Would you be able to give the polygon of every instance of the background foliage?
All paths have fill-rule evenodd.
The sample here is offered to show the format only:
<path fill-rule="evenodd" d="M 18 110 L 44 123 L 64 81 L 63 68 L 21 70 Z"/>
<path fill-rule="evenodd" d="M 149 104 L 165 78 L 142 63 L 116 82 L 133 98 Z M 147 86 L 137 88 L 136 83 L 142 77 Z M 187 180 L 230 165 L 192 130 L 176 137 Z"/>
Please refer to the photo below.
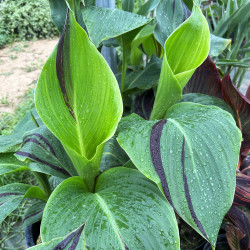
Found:
<path fill-rule="evenodd" d="M 45 0 L 32 0 L 28 1 L 24 0 L 6 0 L 0 3 L 0 47 L 4 46 L 7 43 L 18 40 L 25 40 L 46 38 L 51 38 L 58 34 L 57 29 L 53 23 L 50 16 L 50 10 L 48 2 Z"/>

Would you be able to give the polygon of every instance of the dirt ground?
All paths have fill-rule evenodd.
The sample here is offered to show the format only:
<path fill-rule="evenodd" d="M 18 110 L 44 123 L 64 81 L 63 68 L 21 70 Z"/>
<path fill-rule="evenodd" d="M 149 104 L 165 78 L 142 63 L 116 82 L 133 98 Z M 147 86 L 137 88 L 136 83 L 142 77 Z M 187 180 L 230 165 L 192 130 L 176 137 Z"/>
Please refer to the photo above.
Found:
<path fill-rule="evenodd" d="M 0 113 L 5 112 L 12 113 L 19 104 L 21 100 L 20 97 L 24 95 L 30 88 L 34 88 L 42 68 L 46 60 L 52 51 L 56 44 L 58 40 L 58 38 L 51 40 L 40 40 L 34 41 L 13 43 L 5 48 L 0 50 Z M 240 90 L 245 94 L 246 90 L 250 83 L 250 71 L 248 70 Z"/>
<path fill-rule="evenodd" d="M 20 97 L 24 95 L 29 89 L 34 87 L 44 64 L 55 46 L 58 40 L 58 38 L 51 40 L 39 40 L 35 41 L 23 42 L 14 43 L 0 50 L 0 113 L 5 112 L 9 113 L 13 112 L 20 102 Z"/>

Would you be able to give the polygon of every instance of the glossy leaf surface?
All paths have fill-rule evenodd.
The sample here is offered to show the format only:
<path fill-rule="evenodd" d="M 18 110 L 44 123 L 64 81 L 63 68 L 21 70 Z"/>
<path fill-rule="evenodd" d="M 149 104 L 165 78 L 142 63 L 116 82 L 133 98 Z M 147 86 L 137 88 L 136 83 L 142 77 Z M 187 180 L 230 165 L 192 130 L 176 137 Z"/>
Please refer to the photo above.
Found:
<path fill-rule="evenodd" d="M 222 100 L 218 98 L 212 96 L 196 93 L 192 93 L 188 94 L 185 94 L 180 101 L 181 102 L 192 102 L 204 105 L 211 105 L 216 106 L 228 112 L 234 117 L 235 115 L 232 109 Z"/>
<path fill-rule="evenodd" d="M 118 84 L 111 70 L 105 60 L 91 42 L 90 42 L 86 33 L 76 22 L 72 11 L 69 11 L 65 31 L 62 35 L 58 44 L 47 61 L 43 69 L 38 82 L 35 94 L 35 101 L 37 110 L 44 123 L 61 142 L 71 159 L 79 175 L 84 177 L 88 184 L 90 189 L 92 189 L 95 176 L 98 174 L 101 157 L 105 141 L 112 137 L 116 129 L 117 124 L 122 114 L 122 102 Z"/>
<path fill-rule="evenodd" d="M 175 249 L 179 249 L 179 241 L 177 224 L 174 213 L 171 207 L 167 202 L 155 184 L 146 178 L 136 170 L 128 169 L 123 167 L 110 169 L 106 171 L 98 177 L 95 188 L 95 193 L 89 193 L 81 177 L 73 177 L 66 180 L 58 186 L 51 196 L 45 208 L 41 229 L 41 234 L 43 242 L 47 242 L 55 238 L 63 236 L 69 233 L 84 224 L 86 242 L 89 249 L 150 249 L 154 248 Z"/>
<path fill-rule="evenodd" d="M 205 106 L 193 103 L 181 103 L 175 105 L 169 109 L 164 119 L 160 121 L 147 121 L 134 114 L 122 119 L 118 128 L 118 141 L 138 169 L 147 177 L 155 182 L 165 195 L 169 202 L 175 209 L 178 214 L 190 225 L 214 245 L 216 241 L 221 222 L 227 212 L 231 206 L 234 196 L 235 182 L 235 172 L 237 165 L 241 139 L 241 134 L 230 114 L 216 107 L 210 106 Z"/>
<path fill-rule="evenodd" d="M 83 18 L 87 28 L 89 35 L 91 41 L 98 47 L 101 42 L 110 38 L 116 37 L 121 35 L 125 33 L 140 27 L 150 22 L 152 19 L 147 17 L 131 13 L 117 9 L 111 9 L 96 7 L 85 7 L 87 8 L 82 8 L 82 12 Z"/>
<path fill-rule="evenodd" d="M 196 5 L 194 5 L 192 15 L 170 35 L 165 44 L 165 52 L 163 60 L 162 68 L 153 110 L 151 114 L 151 119 L 162 119 L 169 108 L 180 100 L 182 96 L 182 90 L 195 71 L 198 66 L 200 66 L 207 56 L 209 51 L 209 29 L 206 20 L 201 11 Z"/>

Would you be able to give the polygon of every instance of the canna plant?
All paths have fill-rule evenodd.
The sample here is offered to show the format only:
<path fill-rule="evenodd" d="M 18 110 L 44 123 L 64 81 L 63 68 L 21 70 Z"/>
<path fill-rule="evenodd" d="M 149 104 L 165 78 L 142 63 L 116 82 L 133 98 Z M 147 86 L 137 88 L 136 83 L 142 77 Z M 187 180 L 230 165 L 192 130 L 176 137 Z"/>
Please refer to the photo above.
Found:
<path fill-rule="evenodd" d="M 223 101 L 199 104 L 181 97 L 185 87 L 196 70 L 207 57 L 210 49 L 210 39 L 209 30 L 206 20 L 198 6 L 192 3 L 192 13 L 180 1 L 173 10 L 185 10 L 186 15 L 181 16 L 177 23 L 169 26 L 168 33 L 158 34 L 163 20 L 155 24 L 155 20 L 144 16 L 152 7 L 143 5 L 137 14 L 119 10 L 100 9 L 89 5 L 91 1 L 86 1 L 86 6 L 82 6 L 80 1 L 50 1 L 55 22 L 62 33 L 58 43 L 44 66 L 38 81 L 35 93 L 35 103 L 37 112 L 40 118 L 35 119 L 37 127 L 18 135 L 18 146 L 11 150 L 16 154 L 0 155 L 2 159 L 11 159 L 21 165 L 13 168 L 21 170 L 22 164 L 36 175 L 42 188 L 26 186 L 6 186 L 0 188 L 0 216 L 5 217 L 25 198 L 35 198 L 44 202 L 36 204 L 37 210 L 31 210 L 29 217 L 43 211 L 40 233 L 43 242 L 31 249 L 180 249 L 180 238 L 178 230 L 178 217 L 182 219 L 215 248 L 218 233 L 223 219 L 233 203 L 236 178 L 235 174 L 241 142 L 241 134 L 232 115 L 220 107 L 224 107 Z M 128 104 L 138 92 L 153 87 L 156 93 L 153 106 L 146 120 L 135 113 L 129 114 Z M 117 42 L 122 48 L 122 73 L 115 76 L 98 50 L 104 45 L 116 46 Z M 141 64 L 143 52 L 151 59 L 144 69 L 133 70 L 133 66 Z M 55 187 L 48 183 L 47 175 L 57 178 Z M 120 18 L 117 29 L 109 29 Z M 101 20 L 105 24 L 100 28 L 97 20 Z M 167 41 L 162 45 L 163 34 Z M 150 75 L 153 68 L 156 76 Z M 64 26 L 60 23 L 65 20 Z"/>

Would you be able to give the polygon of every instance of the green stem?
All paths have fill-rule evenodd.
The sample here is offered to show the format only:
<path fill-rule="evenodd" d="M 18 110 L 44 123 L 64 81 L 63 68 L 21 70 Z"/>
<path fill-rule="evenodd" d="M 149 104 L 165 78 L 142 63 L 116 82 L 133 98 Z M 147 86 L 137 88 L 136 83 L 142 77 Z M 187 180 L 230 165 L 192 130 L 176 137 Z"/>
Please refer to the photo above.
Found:
<path fill-rule="evenodd" d="M 126 57 L 126 52 L 125 45 L 122 37 L 122 50 L 123 48 L 122 58 L 123 62 L 122 60 L 122 72 L 121 87 L 121 93 L 123 93 L 125 88 L 125 81 L 127 68 Z"/>
<path fill-rule="evenodd" d="M 50 195 L 52 191 L 51 190 L 50 184 L 49 184 L 48 180 L 47 175 L 42 173 L 36 172 L 32 172 L 34 175 L 37 181 L 41 187 L 45 195 L 49 198 Z"/>

